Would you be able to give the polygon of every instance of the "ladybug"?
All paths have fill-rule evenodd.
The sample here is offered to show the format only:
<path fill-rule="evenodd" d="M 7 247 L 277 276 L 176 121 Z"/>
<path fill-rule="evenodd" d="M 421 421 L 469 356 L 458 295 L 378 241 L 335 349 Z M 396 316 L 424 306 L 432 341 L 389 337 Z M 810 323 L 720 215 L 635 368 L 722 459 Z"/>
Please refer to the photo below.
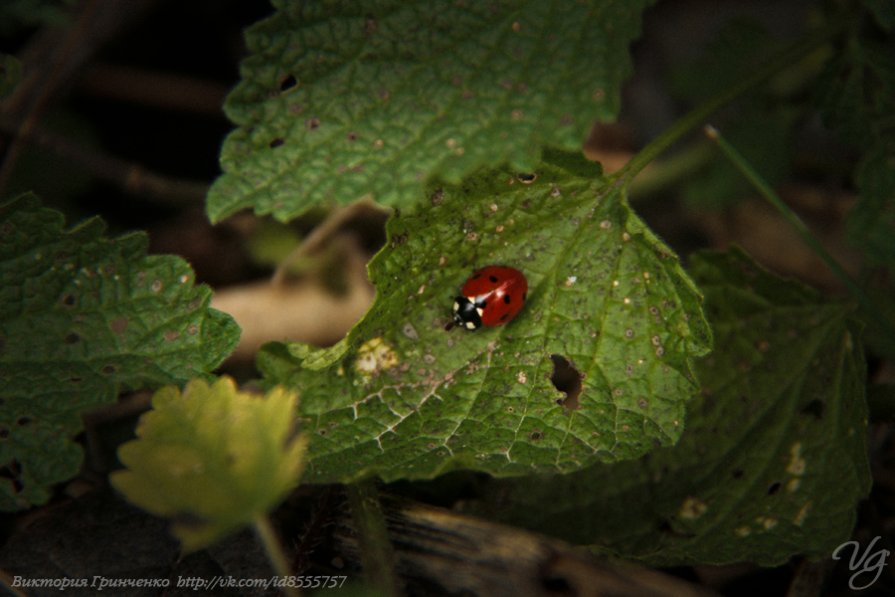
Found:
<path fill-rule="evenodd" d="M 453 323 L 474 331 L 482 326 L 492 327 L 504 324 L 512 320 L 521 310 L 526 299 L 528 284 L 523 272 L 507 266 L 490 265 L 478 270 L 467 279 L 453 305 Z"/>

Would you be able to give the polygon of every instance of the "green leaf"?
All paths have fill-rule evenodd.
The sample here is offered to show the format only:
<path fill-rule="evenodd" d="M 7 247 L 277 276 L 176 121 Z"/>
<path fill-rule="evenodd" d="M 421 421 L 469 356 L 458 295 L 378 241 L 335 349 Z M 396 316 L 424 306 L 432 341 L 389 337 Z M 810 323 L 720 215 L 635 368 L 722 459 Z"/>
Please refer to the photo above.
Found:
<path fill-rule="evenodd" d="M 209 308 L 210 289 L 193 285 L 193 273 L 186 262 L 174 256 L 146 256 L 147 236 L 133 233 L 111 241 L 101 236 L 105 225 L 96 217 L 66 231 L 61 213 L 41 207 L 36 197 L 28 195 L 0 205 L 0 467 L 0 510 L 12 510 L 47 501 L 51 486 L 76 474 L 81 464 L 81 448 L 70 440 L 83 429 L 81 413 L 114 401 L 120 392 L 181 382 L 213 370 L 232 350 L 238 338 L 238 327 L 229 316 Z"/>
<path fill-rule="evenodd" d="M 860 191 L 859 200 L 848 219 L 848 232 L 851 242 L 864 250 L 870 259 L 879 264 L 895 266 L 895 143 L 890 148 L 880 145 L 870 148 L 857 169 L 857 183 Z"/>
<path fill-rule="evenodd" d="M 867 452 L 867 405 L 864 397 L 865 363 L 858 335 L 844 307 L 828 303 L 813 290 L 768 274 L 738 250 L 723 254 L 702 254 L 692 258 L 692 273 L 706 294 L 706 307 L 719 349 L 697 365 L 703 394 L 689 406 L 686 430 L 677 446 L 658 450 L 638 461 L 593 467 L 571 475 L 496 481 L 487 489 L 488 502 L 477 508 L 480 513 L 654 565 L 713 564 L 747 561 L 776 566 L 797 553 L 825 558 L 852 533 L 857 503 L 869 492 L 871 481 Z"/>
<path fill-rule="evenodd" d="M 224 175 L 211 187 L 207 211 L 214 222 L 246 207 L 287 220 L 322 202 L 348 203 L 366 195 L 385 205 L 407 206 L 421 191 L 426 180 L 437 177 L 455 184 L 479 167 L 508 163 L 517 170 L 529 171 L 538 163 L 543 146 L 579 150 L 593 119 L 609 120 L 618 113 L 621 81 L 631 72 L 627 46 L 639 33 L 641 13 L 653 0 L 591 0 L 579 3 L 562 0 L 510 0 L 487 2 L 368 0 L 348 2 L 278 2 L 276 14 L 248 29 L 245 40 L 252 54 L 241 66 L 242 80 L 224 104 L 228 116 L 239 127 L 229 135 L 220 154 Z"/>
<path fill-rule="evenodd" d="M 258 363 L 268 381 L 302 389 L 301 416 L 316 435 L 309 452 L 308 482 L 349 481 L 376 473 L 385 479 L 430 478 L 453 468 L 468 468 L 500 475 L 516 475 L 539 471 L 573 471 L 597 461 L 616 461 L 638 456 L 658 445 L 675 443 L 682 429 L 684 405 L 696 389 L 690 358 L 706 353 L 711 338 L 700 308 L 700 296 L 672 253 L 629 208 L 620 189 L 594 176 L 598 168 L 579 157 L 552 154 L 530 185 L 508 170 L 482 172 L 459 185 L 430 190 L 428 207 L 415 213 L 393 217 L 388 226 L 388 244 L 369 265 L 377 293 L 376 303 L 343 344 L 320 354 L 274 343 L 263 350 Z M 469 332 L 463 329 L 446 330 L 454 295 L 473 270 L 489 264 L 507 264 L 523 271 L 529 282 L 528 301 L 520 315 L 506 326 Z M 565 359 L 582 376 L 580 397 L 569 399 L 550 382 L 555 362 Z M 303 368 L 305 359 L 313 359 L 313 368 Z"/>
<path fill-rule="evenodd" d="M 895 62 L 891 58 L 895 53 L 895 35 L 881 40 L 852 37 L 845 41 L 845 48 L 833 55 L 817 83 L 817 101 L 827 124 L 855 147 L 864 148 L 881 142 L 888 143 L 895 141 L 895 123 L 892 118 L 895 108 Z"/>
<path fill-rule="evenodd" d="M 865 7 L 872 12 L 879 25 L 884 29 L 890 31 L 895 29 L 895 5 L 889 0 L 861 0 Z"/>
<path fill-rule="evenodd" d="M 22 73 L 22 69 L 21 62 L 11 55 L 0 53 L 0 99 L 4 98 L 12 92 L 21 79 Z"/>
<path fill-rule="evenodd" d="M 137 429 L 137 439 L 120 446 L 119 457 L 128 470 L 112 473 L 111 482 L 128 500 L 155 515 L 171 518 L 173 534 L 181 541 L 186 553 L 209 546 L 222 537 L 272 510 L 299 482 L 307 441 L 293 432 L 297 394 L 275 388 L 262 398 L 238 391 L 232 379 L 222 378 L 210 386 L 200 378 L 189 382 L 182 393 L 175 387 L 164 387 L 153 396 L 152 410 L 142 416 Z"/>

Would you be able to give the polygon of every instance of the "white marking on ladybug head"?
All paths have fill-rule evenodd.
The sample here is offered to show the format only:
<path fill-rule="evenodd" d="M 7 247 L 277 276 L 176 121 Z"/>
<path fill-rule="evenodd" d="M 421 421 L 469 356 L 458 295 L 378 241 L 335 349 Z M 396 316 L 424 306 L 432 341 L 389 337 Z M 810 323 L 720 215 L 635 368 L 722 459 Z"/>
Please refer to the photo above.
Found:
<path fill-rule="evenodd" d="M 484 310 L 481 308 L 477 308 L 476 310 L 480 318 L 483 316 Z"/>
<path fill-rule="evenodd" d="M 458 301 L 454 301 L 453 306 L 453 312 L 455 312 L 455 313 L 459 311 L 460 305 Z"/>
<path fill-rule="evenodd" d="M 474 330 L 477 328 L 476 327 L 475 323 L 471 321 L 467 321 L 465 324 L 466 328 L 470 330 Z"/>

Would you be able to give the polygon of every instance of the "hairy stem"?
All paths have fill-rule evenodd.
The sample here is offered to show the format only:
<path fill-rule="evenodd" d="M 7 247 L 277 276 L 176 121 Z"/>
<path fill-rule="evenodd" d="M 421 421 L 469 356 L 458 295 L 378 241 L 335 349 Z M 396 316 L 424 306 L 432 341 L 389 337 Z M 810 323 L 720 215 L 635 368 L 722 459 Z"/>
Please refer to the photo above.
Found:
<path fill-rule="evenodd" d="M 359 537 L 359 544 L 363 568 L 366 579 L 381 595 L 388 597 L 394 597 L 400 594 L 394 574 L 394 550 L 390 541 L 384 515 L 377 490 L 373 481 L 364 481 L 347 486 L 351 512 Z"/>
<path fill-rule="evenodd" d="M 803 241 L 829 268 L 861 306 L 867 315 L 878 325 L 882 327 L 890 338 L 895 338 L 895 327 L 874 302 L 824 247 L 798 215 L 791 209 L 733 146 L 724 139 L 714 127 L 706 126 L 705 131 L 707 136 L 716 143 L 725 156 L 762 196 L 777 210 L 797 233 Z"/>
<path fill-rule="evenodd" d="M 662 153 L 689 132 L 705 124 L 705 120 L 712 114 L 777 73 L 791 66 L 806 55 L 831 39 L 844 27 L 844 23 L 836 23 L 818 30 L 808 37 L 783 50 L 768 60 L 765 65 L 757 69 L 734 85 L 711 98 L 682 117 L 642 149 L 623 167 L 610 178 L 619 186 L 628 186 L 635 176 Z"/>
<path fill-rule="evenodd" d="M 289 564 L 279 540 L 267 515 L 259 515 L 254 522 L 254 528 L 256 533 L 263 545 L 276 575 L 282 579 L 290 576 Z M 287 583 L 283 588 L 284 594 L 290 597 L 299 597 L 300 593 L 298 589 L 293 587 L 289 587 Z"/>

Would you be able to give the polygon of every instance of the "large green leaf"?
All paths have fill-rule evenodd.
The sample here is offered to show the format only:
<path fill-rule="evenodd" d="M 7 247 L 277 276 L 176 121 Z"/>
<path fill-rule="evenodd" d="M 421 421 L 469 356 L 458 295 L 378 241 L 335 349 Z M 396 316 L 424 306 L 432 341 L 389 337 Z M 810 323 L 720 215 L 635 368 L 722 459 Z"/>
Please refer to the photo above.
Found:
<path fill-rule="evenodd" d="M 816 292 L 763 271 L 738 250 L 725 254 L 702 254 L 691 261 L 693 274 L 706 296 L 706 309 L 715 334 L 716 350 L 696 367 L 703 386 L 702 395 L 689 406 L 686 430 L 677 446 L 657 450 L 639 461 L 597 466 L 571 475 L 494 481 L 478 512 L 627 557 L 662 565 L 750 561 L 773 566 L 798 553 L 826 557 L 851 534 L 858 501 L 868 494 L 871 481 L 867 453 L 867 408 L 864 396 L 865 364 L 859 339 L 844 307 L 826 302 Z"/>
<path fill-rule="evenodd" d="M 534 182 L 505 170 L 481 172 L 458 187 L 432 189 L 425 209 L 390 220 L 387 245 L 369 266 L 378 294 L 373 308 L 342 344 L 323 352 L 276 344 L 263 350 L 259 363 L 268 381 L 301 389 L 304 425 L 316 433 L 309 455 L 308 482 L 348 481 L 374 473 L 388 479 L 431 477 L 454 468 L 471 468 L 499 475 L 576 470 L 591 463 L 637 457 L 657 445 L 675 443 L 682 429 L 685 404 L 697 388 L 689 359 L 708 350 L 709 331 L 701 313 L 699 295 L 673 254 L 627 206 L 621 189 L 596 177 L 597 169 L 580 158 L 554 155 L 555 163 L 540 166 Z M 517 318 L 504 327 L 446 331 L 454 295 L 472 270 L 488 264 L 510 264 L 526 273 L 530 286 L 527 305 Z M 569 399 L 550 382 L 555 364 L 567 362 L 581 377 L 581 396 Z"/>
<path fill-rule="evenodd" d="M 585 0 L 508 0 L 480 2 L 382 0 L 307 2 L 276 1 L 277 13 L 247 30 L 246 40 L 252 54 L 241 67 L 242 81 L 228 98 L 224 109 L 238 127 L 226 140 L 220 157 L 224 173 L 210 190 L 208 212 L 215 221 L 246 207 L 286 220 L 321 202 L 347 203 L 367 195 L 384 204 L 406 206 L 417 196 L 428 178 L 437 177 L 455 183 L 479 167 L 508 163 L 520 171 L 534 168 L 544 146 L 579 149 L 594 119 L 611 120 L 618 112 L 621 82 L 631 69 L 627 46 L 639 33 L 641 12 L 652 0 Z"/>
<path fill-rule="evenodd" d="M 105 224 L 94 218 L 66 231 L 61 213 L 41 207 L 33 196 L 24 196 L 0 206 L 0 467 L 0 509 L 9 510 L 46 502 L 51 486 L 74 475 L 80 466 L 82 451 L 70 439 L 83 428 L 81 414 L 90 409 L 114 401 L 120 391 L 178 383 L 213 370 L 233 348 L 238 338 L 238 328 L 231 317 L 209 308 L 210 289 L 193 285 L 194 274 L 186 262 L 174 256 L 146 256 L 147 239 L 144 234 L 131 234 L 111 241 L 101 236 Z"/>
<path fill-rule="evenodd" d="M 113 473 L 111 483 L 132 502 L 152 513 L 173 519 L 173 531 L 187 552 L 206 547 L 241 526 L 250 524 L 276 506 L 297 483 L 302 467 L 307 439 L 294 433 L 296 394 L 275 387 L 264 398 L 238 391 L 232 379 L 223 377 L 210 386 L 200 379 L 191 381 L 182 392 L 170 385 L 158 391 L 152 399 L 153 409 L 142 416 L 137 431 L 138 438 L 121 446 L 118 455 L 127 469 Z"/>

